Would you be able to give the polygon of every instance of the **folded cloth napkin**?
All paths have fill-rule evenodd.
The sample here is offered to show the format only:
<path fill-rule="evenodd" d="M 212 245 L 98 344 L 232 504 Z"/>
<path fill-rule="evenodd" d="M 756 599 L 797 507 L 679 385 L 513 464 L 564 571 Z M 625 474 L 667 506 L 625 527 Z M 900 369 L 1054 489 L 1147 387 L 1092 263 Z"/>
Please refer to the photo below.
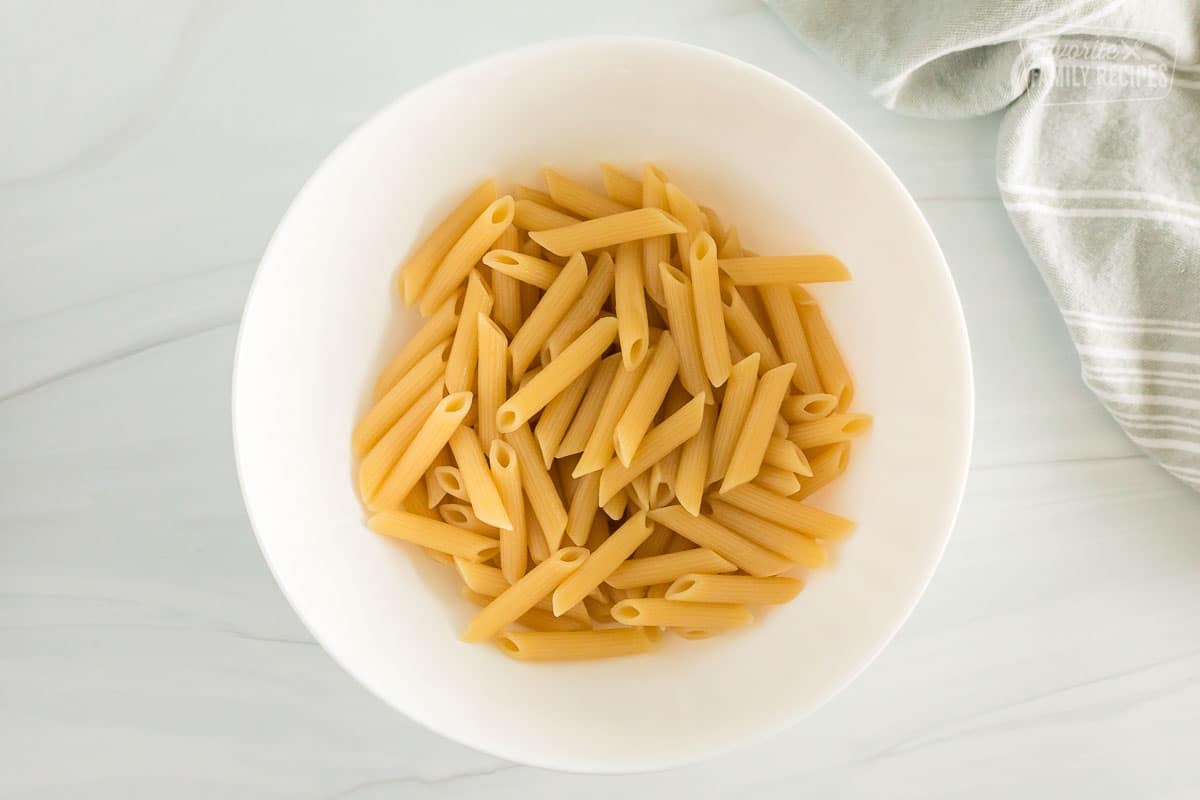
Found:
<path fill-rule="evenodd" d="M 765 0 L 802 40 L 870 85 L 872 94 L 887 108 L 922 117 L 959 118 L 1005 110 L 997 151 L 997 180 L 1008 213 L 1061 310 L 1080 357 L 1084 381 L 1137 445 L 1179 479 L 1200 490 L 1200 66 L 1200 0 L 1006 0 L 906 0 L 882 3 L 871 0 Z"/>

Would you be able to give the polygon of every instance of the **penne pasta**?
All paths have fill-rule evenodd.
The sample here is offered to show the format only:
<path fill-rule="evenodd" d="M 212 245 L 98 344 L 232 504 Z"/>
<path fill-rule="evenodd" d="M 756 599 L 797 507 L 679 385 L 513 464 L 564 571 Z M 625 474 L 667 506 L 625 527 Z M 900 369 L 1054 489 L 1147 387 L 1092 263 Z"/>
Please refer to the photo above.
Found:
<path fill-rule="evenodd" d="M 514 205 L 514 224 L 521 229 L 531 232 L 565 227 L 581 221 L 578 218 L 549 206 L 527 199 L 518 199 Z"/>
<path fill-rule="evenodd" d="M 794 473 L 771 466 L 763 465 L 755 478 L 756 484 L 782 496 L 788 496 L 800 490 L 800 483 Z"/>
<path fill-rule="evenodd" d="M 466 488 L 458 468 L 454 466 L 443 465 L 434 467 L 426 474 L 431 474 L 434 482 L 441 490 L 441 497 L 449 496 L 461 500 L 469 500 Z M 417 485 L 422 485 L 419 481 Z"/>
<path fill-rule="evenodd" d="M 541 632 L 555 632 L 586 631 L 590 630 L 590 622 L 584 622 L 572 617 L 555 617 L 551 611 L 535 607 L 516 618 L 513 622 L 534 631 Z M 460 589 L 461 596 L 477 606 L 486 607 L 494 597 L 473 591 L 465 586 Z"/>
<path fill-rule="evenodd" d="M 726 237 L 726 231 L 717 212 L 711 208 L 702 205 L 699 210 L 703 213 L 705 220 L 705 229 L 711 235 L 715 242 L 723 242 Z"/>
<path fill-rule="evenodd" d="M 426 489 L 428 509 L 432 509 L 439 504 L 448 493 L 437 477 L 437 467 L 452 466 L 452 461 L 448 447 L 443 447 L 435 456 L 425 474 L 424 485 Z M 423 425 L 429 414 L 425 414 L 419 422 L 417 426 Z M 414 486 L 421 485 L 422 481 L 418 481 Z M 465 488 L 463 494 L 465 498 Z"/>
<path fill-rule="evenodd" d="M 821 448 L 810 459 L 810 464 L 813 476 L 801 481 L 801 490 L 791 497 L 796 500 L 803 500 L 828 484 L 844 473 L 848 463 L 850 451 L 850 445 L 846 441 Z"/>
<path fill-rule="evenodd" d="M 443 385 L 441 379 L 436 379 L 411 405 L 363 458 L 359 468 L 359 484 L 360 496 L 365 502 L 373 496 L 388 473 L 411 443 L 422 425 L 442 397 Z"/>
<path fill-rule="evenodd" d="M 499 438 L 500 433 L 496 425 L 496 413 L 507 398 L 507 379 L 508 341 L 499 325 L 482 313 L 477 315 L 477 375 L 476 379 L 478 419 L 477 425 L 480 439 L 485 447 L 490 447 L 492 442 Z"/>
<path fill-rule="evenodd" d="M 549 552 L 558 550 L 566 524 L 567 514 L 560 495 L 543 463 L 537 443 L 527 424 L 505 434 L 505 441 L 511 445 L 517 456 L 522 486 L 531 507 L 544 536 L 544 542 Z M 530 540 L 534 538 L 531 531 Z M 531 551 L 535 546 L 531 543 Z"/>
<path fill-rule="evenodd" d="M 546 340 L 582 293 L 587 279 L 587 267 L 583 255 L 577 252 L 562 270 L 517 332 L 510 343 L 511 374 L 514 381 L 518 381 L 535 359 Z"/>
<path fill-rule="evenodd" d="M 698 205 L 676 185 L 667 182 L 665 187 L 669 212 L 683 225 L 684 230 L 676 233 L 675 240 L 683 274 L 691 275 L 691 244 L 700 234 L 705 232 L 706 220 Z"/>
<path fill-rule="evenodd" d="M 454 558 L 453 563 L 465 586 L 472 591 L 490 598 L 498 596 L 510 587 L 511 583 L 505 578 L 501 569 L 481 563 L 476 563 L 460 558 Z M 590 619 L 584 606 L 580 605 L 569 610 L 563 617 L 577 620 L 590 627 Z M 551 597 L 547 596 L 535 604 L 533 608 L 549 612 L 553 617 Z"/>
<path fill-rule="evenodd" d="M 676 476 L 678 464 L 678 451 L 673 451 L 661 461 L 654 464 L 648 472 L 648 481 L 647 490 L 650 508 L 666 505 L 675 497 L 672 485 Z"/>
<path fill-rule="evenodd" d="M 700 429 L 696 435 L 684 443 L 681 449 L 674 485 L 674 493 L 679 503 L 690 513 L 695 516 L 700 514 L 703 496 L 707 483 L 707 475 L 715 428 L 716 412 L 713 406 L 706 406 Z"/>
<path fill-rule="evenodd" d="M 704 395 L 697 395 L 683 407 L 668 417 L 647 433 L 630 464 L 626 466 L 616 459 L 611 460 L 602 470 L 599 497 L 601 503 L 605 504 L 636 477 L 699 432 L 702 423 L 705 401 Z"/>
<path fill-rule="evenodd" d="M 499 438 L 491 443 L 489 453 L 489 468 L 506 513 L 512 524 L 510 529 L 501 529 L 499 555 L 501 571 L 508 582 L 513 583 L 526 572 L 528 549 L 528 532 L 525 515 L 525 502 L 517 456 L 511 445 Z"/>
<path fill-rule="evenodd" d="M 602 506 L 605 513 L 611 520 L 618 520 L 624 518 L 628 505 L 629 499 L 627 493 L 620 491 L 615 494 L 606 502 Z"/>
<path fill-rule="evenodd" d="M 630 370 L 638 366 L 646 355 L 649 338 L 649 332 L 641 249 L 637 242 L 626 242 L 617 246 L 615 267 L 613 296 L 618 326 L 618 334 L 624 368 Z"/>
<path fill-rule="evenodd" d="M 621 463 L 628 466 L 643 438 L 651 426 L 665 399 L 669 388 L 675 379 L 679 368 L 679 355 L 673 339 L 669 333 L 664 333 L 659 339 L 648 359 L 639 381 L 614 428 L 613 438 L 614 450 Z"/>
<path fill-rule="evenodd" d="M 790 561 L 807 568 L 818 568 L 827 564 L 827 554 L 823 545 L 818 541 L 794 530 L 782 526 L 719 500 L 713 499 L 711 505 L 713 518 L 726 527 L 758 545 L 778 554 Z"/>
<path fill-rule="evenodd" d="M 465 234 L 471 225 L 497 198 L 495 180 L 488 180 L 476 187 L 435 229 L 410 257 L 400 270 L 399 277 L 401 295 L 405 303 L 411 306 L 418 300 L 435 270 L 454 246 Z"/>
<path fill-rule="evenodd" d="M 540 600 L 550 595 L 561 582 L 586 561 L 588 554 L 584 548 L 571 547 L 560 549 L 535 567 L 495 598 L 468 624 L 461 637 L 463 641 L 474 642 L 486 640 L 496 635 L 504 627 L 531 609 Z"/>
<path fill-rule="evenodd" d="M 555 614 L 560 615 L 580 602 L 628 558 L 653 530 L 653 524 L 648 522 L 644 512 L 639 512 L 627 520 L 614 532 L 587 558 L 586 562 L 569 576 L 555 589 L 552 600 Z"/>
<path fill-rule="evenodd" d="M 730 225 L 725 231 L 723 236 L 720 240 L 720 246 L 718 254 L 719 259 L 725 259 L 741 257 L 743 254 L 740 239 L 740 235 L 736 226 Z"/>
<path fill-rule="evenodd" d="M 829 330 L 819 307 L 814 303 L 798 304 L 798 312 L 813 358 L 814 364 L 824 392 L 837 398 L 837 410 L 844 411 L 848 408 L 853 398 L 854 386 L 844 361 Z"/>
<path fill-rule="evenodd" d="M 550 196 L 558 206 L 587 219 L 602 217 L 629 211 L 630 207 L 591 190 L 547 167 L 543 172 Z"/>
<path fill-rule="evenodd" d="M 647 294 L 659 307 L 664 306 L 664 302 L 659 264 L 670 261 L 671 243 L 669 235 L 661 235 L 647 238 L 641 241 L 642 255 L 643 278 Z M 667 209 L 667 199 L 665 187 L 666 177 L 650 163 L 643 166 L 643 185 L 642 207 Z"/>
<path fill-rule="evenodd" d="M 713 550 L 749 574 L 757 576 L 775 575 L 786 571 L 792 566 L 786 559 L 756 544 L 712 519 L 702 516 L 693 516 L 681 506 L 674 505 L 649 511 L 649 517 L 655 522 L 663 525 L 702 548 Z"/>
<path fill-rule="evenodd" d="M 818 539 L 840 539 L 850 534 L 855 526 L 854 522 L 845 518 L 786 497 L 782 497 L 754 484 L 746 484 L 730 491 L 720 497 L 727 503 L 791 529 Z"/>
<path fill-rule="evenodd" d="M 720 282 L 719 290 L 725 327 L 730 337 L 745 354 L 758 353 L 764 370 L 777 368 L 783 363 L 772 341 L 760 324 L 741 293 L 726 278 Z"/>
<path fill-rule="evenodd" d="M 587 544 L 600 509 L 598 498 L 600 473 L 594 472 L 585 475 L 578 479 L 574 493 L 570 496 L 567 514 L 566 531 L 567 538 L 576 545 L 581 546 Z"/>
<path fill-rule="evenodd" d="M 579 251 L 589 251 L 651 237 L 680 232 L 684 228 L 676 219 L 660 209 L 654 208 L 643 208 L 623 212 L 549 229 L 531 231 L 530 237 L 548 251 L 563 256 Z"/>
<path fill-rule="evenodd" d="M 715 427 L 706 483 L 710 484 L 724 478 L 740 434 L 746 422 L 757 386 L 757 377 L 760 353 L 754 353 L 733 365 L 725 390 Z"/>
<path fill-rule="evenodd" d="M 580 404 L 556 454 L 560 459 L 583 452 L 593 429 L 610 392 L 612 384 L 621 366 L 619 356 L 614 355 L 605 358 L 596 366 Z"/>
<path fill-rule="evenodd" d="M 446 362 L 445 355 L 450 340 L 445 340 L 426 354 L 381 398 L 371 408 L 356 425 L 351 437 L 352 451 L 357 456 L 362 456 L 378 443 L 383 436 L 430 386 L 444 375 Z"/>
<path fill-rule="evenodd" d="M 866 414 L 836 414 L 818 420 L 794 424 L 789 428 L 788 439 L 802 449 L 809 449 L 852 439 L 862 435 L 871 429 L 873 422 L 873 416 Z"/>
<path fill-rule="evenodd" d="M 453 340 L 446 363 L 446 386 L 448 392 L 474 391 L 478 356 L 478 321 L 480 316 L 486 317 L 490 315 L 494 301 L 478 270 L 472 270 L 468 278 L 459 325 Z"/>
<path fill-rule="evenodd" d="M 550 556 L 550 551 L 547 537 L 528 499 L 528 492 L 526 498 L 526 518 L 529 558 L 534 564 L 540 563 Z"/>
<path fill-rule="evenodd" d="M 377 402 L 406 374 L 425 356 L 438 345 L 452 339 L 459 322 L 458 304 L 462 298 L 461 294 L 456 294 L 446 300 L 381 372 L 373 390 L 373 400 Z"/>
<path fill-rule="evenodd" d="M 482 257 L 493 245 L 514 220 L 514 200 L 507 195 L 495 201 L 482 212 L 447 253 L 430 278 L 420 299 L 420 312 L 428 317 L 459 287 Z"/>
<path fill-rule="evenodd" d="M 384 480 L 373 498 L 368 499 L 370 507 L 377 510 L 397 508 L 415 484 L 427 470 L 438 453 L 448 442 L 451 435 L 465 417 L 472 404 L 472 394 L 465 392 L 449 395 L 438 402 L 394 467 Z"/>
<path fill-rule="evenodd" d="M 618 628 L 575 632 L 508 632 L 499 637 L 497 641 L 502 652 L 514 659 L 525 661 L 552 661 L 611 658 L 648 652 L 653 646 L 653 640 L 640 628 Z"/>
<path fill-rule="evenodd" d="M 786 421 L 790 423 L 809 422 L 829 416 L 836 408 L 839 400 L 832 394 L 818 393 L 810 394 L 793 395 L 786 398 L 781 408 L 781 412 Z"/>
<path fill-rule="evenodd" d="M 510 335 L 518 329 L 523 318 L 521 311 L 520 294 L 520 282 L 512 276 L 491 268 L 489 277 L 494 303 L 491 317 Z M 499 250 L 517 251 L 519 244 L 519 230 L 511 224 L 496 241 L 495 248 Z"/>
<path fill-rule="evenodd" d="M 523 185 L 519 185 L 514 189 L 513 196 L 518 200 L 529 200 L 565 213 L 565 209 L 557 207 L 550 195 L 547 193 L 537 189 Z"/>
<path fill-rule="evenodd" d="M 557 265 L 538 257 L 508 249 L 493 249 L 484 255 L 482 261 L 496 273 L 505 275 L 522 283 L 531 285 L 543 290 L 548 289 L 554 282 L 561 270 Z"/>
<path fill-rule="evenodd" d="M 606 193 L 611 200 L 630 208 L 636 208 L 642 206 L 643 187 L 641 181 L 626 174 L 611 164 L 601 163 L 600 168 Z"/>
<path fill-rule="evenodd" d="M 769 440 L 762 464 L 779 468 L 800 476 L 811 477 L 811 468 L 802 450 L 784 437 L 773 435 Z"/>
<path fill-rule="evenodd" d="M 525 386 L 519 389 L 501 406 L 497 414 L 497 426 L 503 433 L 508 433 L 523 425 L 597 361 L 616 337 L 617 323 L 612 317 L 605 317 L 594 323 L 545 367 Z"/>
<path fill-rule="evenodd" d="M 709 630 L 745 626 L 754 620 L 746 606 L 737 604 L 680 602 L 661 598 L 625 599 L 612 606 L 611 613 L 614 620 L 624 625 L 693 628 Z"/>
<path fill-rule="evenodd" d="M 500 531 L 494 526 L 489 525 L 478 518 L 470 505 L 462 503 L 442 503 L 437 506 L 436 510 L 440 518 L 447 524 L 487 536 L 493 539 L 497 539 Z"/>
<path fill-rule="evenodd" d="M 512 524 L 499 493 L 486 460 L 478 437 L 471 429 L 460 427 L 450 436 L 449 444 L 460 471 L 474 513 L 482 522 L 503 530 L 512 530 Z"/>
<path fill-rule="evenodd" d="M 615 429 L 649 365 L 648 359 L 630 372 L 622 368 L 618 357 L 616 370 L 592 425 L 580 459 L 573 473 L 576 477 L 604 468 L 614 454 Z"/>
<path fill-rule="evenodd" d="M 758 577 L 738 575 L 720 575 L 688 574 L 676 579 L 667 590 L 664 599 L 692 603 L 725 603 L 747 605 L 762 605 L 787 603 L 796 597 L 803 588 L 803 581 L 795 578 L 775 576 L 769 577 Z"/>
<path fill-rule="evenodd" d="M 816 393 L 822 390 L 812 357 L 797 311 L 787 287 L 780 285 L 759 286 L 759 291 L 778 342 L 781 355 L 785 362 L 790 362 L 796 365 L 792 378 L 792 382 L 801 393 Z"/>
<path fill-rule="evenodd" d="M 551 401 L 547 404 L 534 428 L 534 433 L 539 445 L 546 468 L 550 468 L 574 418 L 595 373 L 601 362 L 592 364 Z"/>
<path fill-rule="evenodd" d="M 759 474 L 766 451 L 774 429 L 774 423 L 787 390 L 794 368 L 793 364 L 786 364 L 766 372 L 758 382 L 746 420 L 739 434 L 720 489 L 722 495 L 737 486 L 752 480 Z"/>
<path fill-rule="evenodd" d="M 606 583 L 616 588 L 629 589 L 671 582 L 683 575 L 691 573 L 711 574 L 733 572 L 738 569 L 736 565 L 707 548 L 694 548 L 674 553 L 631 558 L 625 561 L 605 579 Z M 671 533 L 666 527 L 657 527 L 654 534 L 665 533 L 668 539 Z"/>
<path fill-rule="evenodd" d="M 551 333 L 546 341 L 546 346 L 552 358 L 556 357 L 589 326 L 598 318 L 605 302 L 612 293 L 614 282 L 614 263 L 612 257 L 606 252 L 601 252 L 597 257 L 577 299 Z"/>
<path fill-rule="evenodd" d="M 731 362 L 724 317 L 717 263 L 717 247 L 712 237 L 706 232 L 700 232 L 692 242 L 690 256 L 693 303 L 703 367 L 709 383 L 714 386 L 722 386 L 729 377 Z"/>
<path fill-rule="evenodd" d="M 397 510 L 379 512 L 368 518 L 367 525 L 373 531 L 382 535 L 411 542 L 415 544 L 473 562 L 483 562 L 497 555 L 499 547 L 494 539 L 419 515 Z"/>
<path fill-rule="evenodd" d="M 679 352 L 679 379 L 686 390 L 693 395 L 709 392 L 709 383 L 704 370 L 693 300 L 693 289 L 690 279 L 679 270 L 663 262 L 660 269 L 669 327 Z"/>
<path fill-rule="evenodd" d="M 719 266 L 737 285 L 762 285 L 846 281 L 850 279 L 850 273 L 838 258 L 830 255 L 799 255 L 793 256 L 761 257 L 745 257 L 721 259 Z"/>

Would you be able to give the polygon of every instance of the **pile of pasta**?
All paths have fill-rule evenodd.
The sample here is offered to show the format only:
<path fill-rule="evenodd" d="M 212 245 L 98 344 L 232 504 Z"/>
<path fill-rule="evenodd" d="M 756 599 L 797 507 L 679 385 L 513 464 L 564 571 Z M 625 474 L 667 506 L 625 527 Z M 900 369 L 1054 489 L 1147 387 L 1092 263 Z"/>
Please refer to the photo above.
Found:
<path fill-rule="evenodd" d="M 870 428 L 871 417 L 849 411 L 854 385 L 816 302 L 802 284 L 850 279 L 844 264 L 831 255 L 763 257 L 742 249 L 737 229 L 688 196 L 654 165 L 646 164 L 639 179 L 602 164 L 603 194 L 547 168 L 545 191 L 522 186 L 501 197 L 490 179 L 471 192 L 411 255 L 399 273 L 399 291 L 428 320 L 380 373 L 370 409 L 353 430 L 353 452 L 360 458 L 359 487 L 372 531 L 414 543 L 459 573 L 464 597 L 482 607 L 462 633 L 465 642 L 494 641 L 514 659 L 537 660 L 608 657 L 648 651 L 667 629 L 689 640 L 707 637 L 751 622 L 750 607 L 788 602 L 802 590 L 802 579 L 782 574 L 827 563 L 826 543 L 849 535 L 854 523 L 802 501 L 846 471 L 852 439 Z"/>

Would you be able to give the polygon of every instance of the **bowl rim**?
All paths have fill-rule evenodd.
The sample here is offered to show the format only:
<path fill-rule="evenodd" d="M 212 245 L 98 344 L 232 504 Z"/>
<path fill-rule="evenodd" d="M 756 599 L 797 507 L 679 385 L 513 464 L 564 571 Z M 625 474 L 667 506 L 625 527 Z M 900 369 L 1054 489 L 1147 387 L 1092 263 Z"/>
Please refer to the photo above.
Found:
<path fill-rule="evenodd" d="M 676 769 L 756 745 L 792 727 L 824 706 L 854 682 L 876 659 L 902 629 L 924 595 L 943 558 L 958 521 L 969 475 L 975 428 L 975 383 L 970 341 L 960 295 L 945 256 L 918 204 L 888 164 L 859 134 L 831 110 L 797 86 L 767 70 L 724 52 L 676 40 L 644 35 L 601 34 L 560 37 L 492 53 L 443 72 L 402 92 L 361 122 L 326 155 L 293 196 L 270 237 L 257 266 L 240 317 L 232 364 L 231 405 L 233 452 L 239 489 L 252 532 L 274 581 L 290 607 L 314 641 L 330 659 L 383 704 L 443 738 L 510 763 L 575 774 L 636 774 Z M 936 551 L 910 600 L 883 637 L 859 659 L 859 663 L 808 708 L 795 710 L 745 736 L 647 765 L 618 763 L 563 764 L 510 748 L 502 741 L 474 741 L 448 729 L 439 721 L 393 704 L 383 691 L 344 661 L 315 630 L 295 602 L 262 538 L 247 488 L 244 455 L 240 445 L 238 403 L 243 350 L 247 336 L 247 322 L 256 303 L 262 276 L 293 213 L 325 173 L 333 168 L 377 122 L 399 104 L 420 92 L 433 91 L 479 69 L 562 51 L 632 46 L 705 58 L 742 73 L 748 79 L 768 82 L 789 92 L 855 143 L 905 201 L 915 224 L 914 233 L 923 238 L 942 275 L 957 323 L 955 329 L 961 340 L 959 371 L 964 378 L 964 435 L 957 455 L 961 466 L 954 490 L 953 509 Z"/>

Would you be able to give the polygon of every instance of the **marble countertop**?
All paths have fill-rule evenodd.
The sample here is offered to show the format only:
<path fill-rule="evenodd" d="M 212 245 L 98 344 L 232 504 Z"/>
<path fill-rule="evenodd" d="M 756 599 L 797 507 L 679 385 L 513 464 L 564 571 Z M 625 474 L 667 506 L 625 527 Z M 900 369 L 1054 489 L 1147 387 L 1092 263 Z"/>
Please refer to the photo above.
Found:
<path fill-rule="evenodd" d="M 1154 466 L 1126 439 L 1084 387 L 1066 330 L 1002 209 L 992 172 L 997 117 L 949 124 L 896 117 L 800 45 L 755 0 L 673 0 L 669 2 L 211 3 L 125 0 L 116 3 L 8 4 L 0 21 L 0 798 L 445 798 L 727 796 L 906 798 L 1195 798 L 1200 788 L 1200 497 Z M 337 667 L 310 639 L 273 583 L 248 527 L 233 468 L 229 407 L 231 359 L 240 311 L 255 265 L 277 220 L 315 164 L 364 118 L 399 94 L 454 65 L 529 42 L 591 32 L 646 34 L 692 42 L 750 61 L 795 83 L 844 118 L 892 165 L 918 201 L 943 246 L 965 305 L 976 369 L 978 412 L 973 467 L 962 512 L 943 565 L 909 624 L 871 669 L 838 698 L 799 726 L 759 746 L 674 772 L 619 777 L 575 777 L 508 764 L 441 739 L 380 704 Z"/>

